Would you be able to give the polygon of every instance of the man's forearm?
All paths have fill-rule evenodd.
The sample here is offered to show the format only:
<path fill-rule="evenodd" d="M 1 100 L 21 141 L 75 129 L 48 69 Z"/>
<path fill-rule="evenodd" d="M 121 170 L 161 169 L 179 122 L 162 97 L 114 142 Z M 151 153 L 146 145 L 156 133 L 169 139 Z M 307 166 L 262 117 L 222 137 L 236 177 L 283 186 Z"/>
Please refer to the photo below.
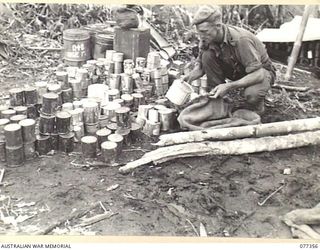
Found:
<path fill-rule="evenodd" d="M 264 77 L 264 72 L 262 68 L 251 73 L 236 81 L 235 81 L 228 83 L 231 89 L 246 88 L 255 84 L 259 82 L 262 82 Z"/>
<path fill-rule="evenodd" d="M 203 70 L 200 66 L 201 65 L 197 66 L 193 69 L 189 75 L 185 80 L 190 83 L 191 82 L 203 76 L 204 75 L 204 71 Z"/>

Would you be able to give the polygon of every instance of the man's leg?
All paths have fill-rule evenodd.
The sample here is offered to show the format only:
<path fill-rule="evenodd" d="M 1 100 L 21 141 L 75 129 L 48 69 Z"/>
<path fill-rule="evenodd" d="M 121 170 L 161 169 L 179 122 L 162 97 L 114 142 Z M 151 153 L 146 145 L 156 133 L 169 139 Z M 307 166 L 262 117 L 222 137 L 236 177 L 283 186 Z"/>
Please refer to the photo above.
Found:
<path fill-rule="evenodd" d="M 253 110 L 260 114 L 264 113 L 264 100 L 266 95 L 271 87 L 271 82 L 272 78 L 270 72 L 266 70 L 263 70 L 264 74 L 264 78 L 263 81 L 249 87 L 244 90 L 244 94 L 246 101 L 250 106 Z"/>
<path fill-rule="evenodd" d="M 208 87 L 212 88 L 220 84 L 225 82 L 225 78 L 222 70 L 219 64 L 214 51 L 209 49 L 202 52 L 201 63 L 202 63 L 202 67 L 207 77 Z"/>

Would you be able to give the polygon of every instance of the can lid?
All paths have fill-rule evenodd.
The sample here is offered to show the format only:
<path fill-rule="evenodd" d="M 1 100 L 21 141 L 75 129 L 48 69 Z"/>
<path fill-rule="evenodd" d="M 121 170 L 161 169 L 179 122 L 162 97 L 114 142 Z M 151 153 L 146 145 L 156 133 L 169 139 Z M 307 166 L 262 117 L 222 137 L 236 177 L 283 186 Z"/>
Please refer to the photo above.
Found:
<path fill-rule="evenodd" d="M 43 98 L 48 99 L 58 99 L 59 96 L 55 93 L 49 92 L 51 93 L 47 93 L 43 94 Z"/>
<path fill-rule="evenodd" d="M 27 92 L 36 92 L 36 88 L 31 86 L 28 86 L 24 88 L 24 91 Z"/>
<path fill-rule="evenodd" d="M 163 109 L 162 109 L 158 111 L 160 114 L 170 114 L 174 112 L 170 109 L 168 108 L 167 108 Z"/>
<path fill-rule="evenodd" d="M 107 136 L 111 134 L 112 133 L 111 130 L 107 129 L 108 128 L 105 128 L 98 130 L 96 133 L 97 136 Z"/>
<path fill-rule="evenodd" d="M 112 134 L 108 136 L 108 139 L 109 141 L 119 143 L 123 141 L 123 136 L 119 134 Z"/>
<path fill-rule="evenodd" d="M 18 112 L 27 111 L 28 107 L 27 109 L 27 106 L 17 106 L 13 108 L 14 110 Z"/>
<path fill-rule="evenodd" d="M 111 130 L 116 130 L 117 128 L 117 124 L 113 122 L 108 124 L 107 123 L 107 128 Z"/>
<path fill-rule="evenodd" d="M 116 110 L 122 107 L 121 106 L 119 103 L 112 101 L 114 102 L 110 102 L 108 103 L 104 106 L 101 108 L 108 110 Z"/>
<path fill-rule="evenodd" d="M 133 96 L 129 94 L 123 94 L 122 96 L 121 94 L 121 99 L 125 101 L 129 101 L 133 100 Z"/>
<path fill-rule="evenodd" d="M 6 131 L 17 131 L 21 129 L 21 126 L 18 124 L 9 124 L 5 126 L 4 129 Z"/>
<path fill-rule="evenodd" d="M 48 85 L 48 89 L 51 93 L 52 92 L 60 91 L 61 90 L 61 86 L 58 84 L 50 84 Z"/>
<path fill-rule="evenodd" d="M 12 115 L 16 114 L 16 111 L 12 109 L 9 109 L 1 111 L 2 114 L 7 115 Z"/>
<path fill-rule="evenodd" d="M 21 88 L 13 88 L 9 90 L 10 95 L 11 94 L 15 94 L 18 93 L 23 92 L 23 89 Z"/>
<path fill-rule="evenodd" d="M 132 94 L 133 98 L 135 98 L 139 99 L 144 97 L 143 94 L 139 93 L 132 93 L 131 96 Z"/>
<path fill-rule="evenodd" d="M 56 76 L 66 76 L 69 74 L 65 71 L 56 71 Z"/>
<path fill-rule="evenodd" d="M 24 127 L 36 125 L 34 124 L 36 123 L 34 119 L 23 119 L 25 120 L 21 120 L 19 123 L 20 126 Z"/>
<path fill-rule="evenodd" d="M 60 137 L 65 139 L 69 139 L 73 138 L 75 134 L 73 133 L 75 132 L 68 132 L 70 133 L 63 134 L 59 134 Z"/>
<path fill-rule="evenodd" d="M 27 119 L 27 116 L 22 114 L 18 114 L 20 115 L 15 115 L 10 117 L 10 121 L 15 122 L 21 121 L 22 120 Z"/>
<path fill-rule="evenodd" d="M 47 82 L 45 81 L 37 81 L 36 83 L 35 81 L 35 86 L 39 88 L 44 87 L 48 86 L 47 85 Z"/>
<path fill-rule="evenodd" d="M 129 135 L 131 131 L 130 129 L 122 128 L 118 128 L 115 132 L 116 134 L 124 136 Z"/>
<path fill-rule="evenodd" d="M 107 142 L 103 142 L 101 145 L 101 148 L 106 149 L 113 149 L 117 148 L 117 144 L 116 142 L 106 141 Z"/>
<path fill-rule="evenodd" d="M 57 118 L 64 119 L 71 118 L 71 116 L 69 112 L 63 111 L 59 111 L 61 112 L 57 112 L 56 116 Z"/>
<path fill-rule="evenodd" d="M 121 114 L 130 112 L 130 108 L 128 107 L 121 107 L 117 109 L 114 111 L 118 114 Z"/>
<path fill-rule="evenodd" d="M 2 126 L 7 124 L 11 121 L 10 120 L 6 118 L 2 118 L 1 120 L 0 118 L 0 126 Z"/>
<path fill-rule="evenodd" d="M 50 136 L 48 135 L 41 135 L 40 134 L 36 135 L 37 142 L 38 141 L 42 141 L 50 139 Z"/>
<path fill-rule="evenodd" d="M 83 106 L 84 110 L 86 108 L 93 108 L 98 107 L 98 103 L 94 101 L 90 100 L 91 101 L 87 101 L 83 102 Z"/>
<path fill-rule="evenodd" d="M 94 136 L 85 136 L 81 138 L 81 142 L 84 143 L 90 143 L 88 144 L 92 143 L 96 143 L 97 142 L 97 138 Z"/>

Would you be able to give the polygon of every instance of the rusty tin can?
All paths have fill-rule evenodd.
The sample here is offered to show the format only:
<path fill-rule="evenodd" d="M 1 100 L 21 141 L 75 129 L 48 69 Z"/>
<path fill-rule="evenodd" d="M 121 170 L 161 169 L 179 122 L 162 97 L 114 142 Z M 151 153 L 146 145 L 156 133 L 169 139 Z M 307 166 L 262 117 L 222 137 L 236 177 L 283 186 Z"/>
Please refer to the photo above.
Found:
<path fill-rule="evenodd" d="M 63 111 L 59 111 L 61 112 L 57 112 L 56 117 L 56 129 L 57 133 L 62 134 L 66 134 L 70 132 L 71 130 L 71 114 L 70 116 L 69 112 Z"/>
<path fill-rule="evenodd" d="M 9 124 L 4 127 L 4 133 L 7 147 L 18 147 L 22 146 L 23 141 L 22 136 L 22 130 L 20 125 L 18 124 Z"/>
<path fill-rule="evenodd" d="M 65 134 L 60 134 L 59 137 L 59 151 L 66 153 L 70 153 L 70 152 L 74 151 L 74 140 L 75 134 L 72 132 Z"/>
<path fill-rule="evenodd" d="M 39 154 L 40 155 L 44 155 L 50 152 L 52 149 L 51 141 L 50 136 L 46 135 L 37 135 L 36 138 L 36 150 Z"/>
<path fill-rule="evenodd" d="M 30 143 L 35 141 L 36 139 L 35 131 L 35 127 L 36 123 L 35 120 L 31 119 L 25 119 L 19 122 L 20 127 L 21 125 L 22 130 L 22 134 L 23 142 L 26 143 Z"/>
<path fill-rule="evenodd" d="M 8 167 L 18 167 L 22 165 L 23 165 L 25 159 L 24 158 L 24 150 L 22 145 L 17 147 L 10 147 L 6 145 L 6 163 Z"/>
<path fill-rule="evenodd" d="M 24 89 L 20 88 L 13 88 L 9 90 L 10 100 L 10 105 L 13 106 L 23 106 L 25 104 Z"/>
<path fill-rule="evenodd" d="M 25 100 L 25 104 L 28 105 L 34 105 L 38 103 L 38 96 L 37 89 L 34 87 L 26 87 L 24 90 Z"/>
<path fill-rule="evenodd" d="M 97 138 L 94 136 L 85 136 L 81 138 L 82 154 L 84 158 L 96 158 L 97 156 Z"/>
<path fill-rule="evenodd" d="M 42 97 L 42 107 L 41 112 L 46 115 L 53 115 L 57 111 L 59 104 L 59 98 L 58 94 L 54 93 L 45 93 Z"/>

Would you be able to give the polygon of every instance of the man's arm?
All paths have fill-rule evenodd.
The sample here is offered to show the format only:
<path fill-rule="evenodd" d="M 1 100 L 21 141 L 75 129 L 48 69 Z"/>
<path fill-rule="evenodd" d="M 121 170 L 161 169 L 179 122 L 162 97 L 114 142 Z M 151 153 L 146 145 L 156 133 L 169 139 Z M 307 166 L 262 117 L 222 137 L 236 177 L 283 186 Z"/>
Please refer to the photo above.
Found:
<path fill-rule="evenodd" d="M 262 68 L 259 69 L 249 74 L 238 80 L 231 82 L 230 82 L 216 86 L 210 93 L 211 94 L 212 94 L 214 98 L 221 97 L 222 97 L 229 91 L 233 89 L 244 88 L 246 88 L 255 84 L 263 81 L 264 73 Z"/>
<path fill-rule="evenodd" d="M 195 80 L 196 80 L 204 75 L 205 72 L 204 71 L 202 68 L 200 63 L 197 63 L 197 64 L 194 69 L 190 72 L 190 74 L 184 77 L 183 80 L 188 82 L 189 83 L 190 83 Z"/>

